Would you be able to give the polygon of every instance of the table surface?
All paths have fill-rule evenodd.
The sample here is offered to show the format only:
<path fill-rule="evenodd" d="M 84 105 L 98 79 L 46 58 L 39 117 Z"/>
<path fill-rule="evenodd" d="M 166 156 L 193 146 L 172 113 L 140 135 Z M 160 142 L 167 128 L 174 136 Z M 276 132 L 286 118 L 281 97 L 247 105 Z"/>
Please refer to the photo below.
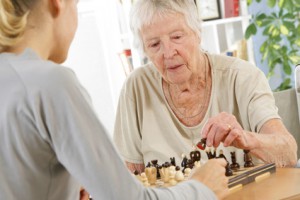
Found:
<path fill-rule="evenodd" d="M 300 168 L 277 168 L 275 173 L 273 173 L 268 177 L 264 179 L 257 182 L 253 182 L 243 186 L 235 191 L 234 190 L 224 199 L 227 200 L 268 200 L 277 200 L 281 199 L 292 200 L 300 199 Z"/>

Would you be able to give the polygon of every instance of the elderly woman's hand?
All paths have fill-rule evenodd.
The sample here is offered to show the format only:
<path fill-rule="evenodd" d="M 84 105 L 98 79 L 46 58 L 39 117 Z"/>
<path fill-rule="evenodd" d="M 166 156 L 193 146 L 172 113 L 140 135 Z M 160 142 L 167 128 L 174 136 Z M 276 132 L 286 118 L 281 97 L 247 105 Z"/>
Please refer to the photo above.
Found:
<path fill-rule="evenodd" d="M 251 149 L 255 148 L 255 143 L 254 134 L 250 132 L 248 133 L 244 130 L 243 129 L 236 119 L 234 115 L 223 112 L 216 116 L 209 119 L 203 128 L 202 133 L 202 138 L 207 138 L 206 143 L 206 145 L 210 147 L 211 146 L 218 147 L 222 141 L 225 147 L 228 146 L 233 146 L 242 149 Z"/>

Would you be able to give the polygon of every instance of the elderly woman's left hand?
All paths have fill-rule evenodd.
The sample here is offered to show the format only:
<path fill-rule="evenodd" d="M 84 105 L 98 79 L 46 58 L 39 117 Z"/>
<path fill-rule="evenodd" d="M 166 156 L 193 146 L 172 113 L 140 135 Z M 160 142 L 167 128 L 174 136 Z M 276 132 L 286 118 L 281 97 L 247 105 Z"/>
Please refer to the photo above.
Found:
<path fill-rule="evenodd" d="M 209 119 L 203 128 L 202 133 L 202 138 L 206 138 L 206 144 L 209 148 L 211 146 L 218 147 L 222 141 L 225 147 L 228 146 L 233 146 L 242 149 L 252 149 L 253 147 L 253 134 L 249 133 L 246 133 L 236 119 L 237 118 L 233 115 L 225 112 L 222 112 L 216 116 Z"/>

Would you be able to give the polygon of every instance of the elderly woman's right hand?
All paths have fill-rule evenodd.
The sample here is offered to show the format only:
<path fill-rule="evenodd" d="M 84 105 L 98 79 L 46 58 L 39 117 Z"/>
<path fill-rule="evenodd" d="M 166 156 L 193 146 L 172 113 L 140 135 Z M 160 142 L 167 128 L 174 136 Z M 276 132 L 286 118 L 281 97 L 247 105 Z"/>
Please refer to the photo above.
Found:
<path fill-rule="evenodd" d="M 225 167 L 227 163 L 224 159 L 212 159 L 207 161 L 204 165 L 199 168 L 196 168 L 190 178 L 199 181 L 204 184 L 212 190 L 220 200 L 227 196 L 229 192 L 228 187 L 228 179 L 225 175 Z"/>

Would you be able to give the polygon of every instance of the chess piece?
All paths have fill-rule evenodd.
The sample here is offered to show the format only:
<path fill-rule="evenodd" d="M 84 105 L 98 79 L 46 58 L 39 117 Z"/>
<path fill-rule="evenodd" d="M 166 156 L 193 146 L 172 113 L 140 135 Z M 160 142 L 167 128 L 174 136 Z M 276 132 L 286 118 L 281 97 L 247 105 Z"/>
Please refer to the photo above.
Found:
<path fill-rule="evenodd" d="M 197 168 L 201 167 L 201 165 L 200 161 L 195 161 L 194 163 L 194 167 Z"/>
<path fill-rule="evenodd" d="M 184 175 L 180 169 L 179 165 L 178 167 L 177 165 L 175 169 L 176 170 L 175 179 L 177 182 L 183 181 L 184 179 Z"/>
<path fill-rule="evenodd" d="M 169 181 L 168 181 L 170 185 L 174 186 L 175 185 L 177 184 L 177 180 L 176 182 L 175 177 L 176 173 L 175 166 L 171 165 L 173 166 L 170 166 L 168 169 L 169 177 Z"/>
<path fill-rule="evenodd" d="M 245 161 L 244 166 L 245 168 L 254 167 L 254 164 L 253 164 L 251 155 L 249 154 L 250 150 L 243 150 L 244 152 L 244 163 Z"/>
<path fill-rule="evenodd" d="M 233 174 L 233 173 L 229 165 L 229 162 L 227 162 L 225 174 L 227 176 L 232 176 Z"/>
<path fill-rule="evenodd" d="M 184 171 L 184 177 L 187 177 L 185 178 L 189 177 L 189 176 L 191 172 L 191 168 L 186 168 Z"/>
<path fill-rule="evenodd" d="M 147 167 L 151 167 L 151 165 L 149 161 L 146 166 Z"/>
<path fill-rule="evenodd" d="M 188 168 L 192 169 L 194 166 L 194 162 L 190 159 L 187 160 L 186 168 Z"/>
<path fill-rule="evenodd" d="M 154 166 L 150 167 L 146 167 L 145 169 L 145 173 L 147 177 L 148 181 L 150 185 L 154 185 L 157 179 L 157 171 L 156 167 L 152 167 Z"/>
<path fill-rule="evenodd" d="M 171 157 L 170 160 L 171 165 L 176 167 L 176 164 L 175 157 Z"/>
<path fill-rule="evenodd" d="M 182 158 L 181 167 L 183 168 L 182 172 L 184 173 L 185 168 L 187 167 L 187 160 L 188 160 L 186 156 L 187 155 L 182 154 Z"/>
<path fill-rule="evenodd" d="M 208 159 L 212 159 L 216 157 L 216 149 L 214 149 L 214 153 L 212 153 L 210 148 L 209 147 L 206 151 L 206 153 L 208 157 Z"/>
<path fill-rule="evenodd" d="M 203 138 L 199 141 L 201 142 L 198 142 L 196 146 L 200 149 L 203 150 L 206 148 L 206 138 Z"/>
<path fill-rule="evenodd" d="M 220 151 L 219 149 L 219 154 L 218 158 L 224 158 L 228 163 L 227 159 L 223 153 L 223 152 L 222 148 Z"/>
<path fill-rule="evenodd" d="M 140 177 L 141 175 L 141 180 L 143 184 L 145 187 L 150 186 L 150 184 L 149 183 L 146 175 L 144 171 L 143 173 L 141 173 Z"/>
<path fill-rule="evenodd" d="M 169 170 L 170 164 L 169 166 L 166 162 L 165 164 L 163 164 L 161 168 L 159 170 L 161 178 L 164 183 L 168 183 L 169 181 Z"/>
<path fill-rule="evenodd" d="M 192 151 L 190 153 L 190 158 L 193 164 L 197 161 L 200 161 L 201 159 L 201 155 L 200 151 L 196 150 Z"/>
<path fill-rule="evenodd" d="M 239 169 L 240 167 L 239 162 L 238 164 L 236 160 L 236 156 L 235 152 L 230 152 L 231 156 L 232 165 L 231 163 L 230 168 L 233 170 Z"/>
<path fill-rule="evenodd" d="M 159 169 L 158 160 L 151 160 L 151 162 L 152 166 L 156 168 L 157 170 L 157 179 L 161 178 L 160 177 Z"/>

